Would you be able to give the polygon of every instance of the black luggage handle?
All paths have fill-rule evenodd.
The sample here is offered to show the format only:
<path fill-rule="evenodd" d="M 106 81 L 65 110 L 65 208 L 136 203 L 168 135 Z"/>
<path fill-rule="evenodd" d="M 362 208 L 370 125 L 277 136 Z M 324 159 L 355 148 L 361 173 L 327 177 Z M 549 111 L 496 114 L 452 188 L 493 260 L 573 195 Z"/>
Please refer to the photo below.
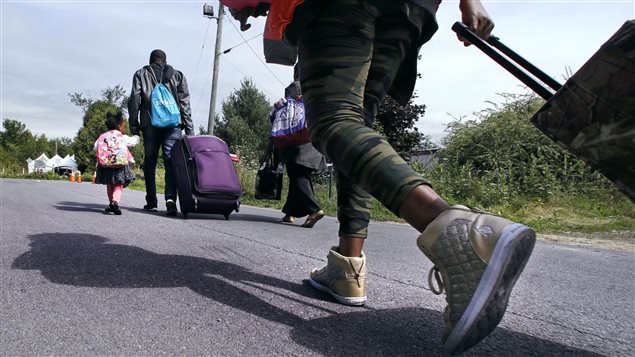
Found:
<path fill-rule="evenodd" d="M 562 85 L 509 48 L 500 42 L 497 37 L 491 36 L 486 42 L 473 33 L 466 25 L 461 22 L 457 22 L 452 26 L 452 30 L 478 48 L 529 87 L 544 99 L 547 100 L 552 97 L 554 93 L 523 71 L 519 66 L 523 68 L 550 87 L 555 91 L 560 89 Z M 498 51 L 509 57 L 512 61 L 501 55 Z M 497 52 L 494 48 L 498 49 Z"/>

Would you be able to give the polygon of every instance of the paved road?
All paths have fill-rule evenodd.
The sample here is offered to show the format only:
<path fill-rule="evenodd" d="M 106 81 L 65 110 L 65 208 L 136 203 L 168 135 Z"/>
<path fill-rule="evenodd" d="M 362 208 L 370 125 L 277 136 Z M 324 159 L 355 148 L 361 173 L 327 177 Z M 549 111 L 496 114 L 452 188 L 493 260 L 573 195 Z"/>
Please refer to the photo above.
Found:
<path fill-rule="evenodd" d="M 280 212 L 245 206 L 227 222 L 222 216 L 193 215 L 187 220 L 141 211 L 144 193 L 126 190 L 122 199 L 123 216 L 104 215 L 105 187 L 86 183 L 16 180 L 1 179 L 0 184 L 0 285 L 1 289 L 0 356 L 62 355 L 67 356 L 120 356 L 283 355 L 386 356 L 407 355 L 444 356 L 440 343 L 444 299 L 429 292 L 426 280 L 431 265 L 415 247 L 416 232 L 406 225 L 373 223 L 366 248 L 370 272 L 368 279 L 369 303 L 364 307 L 343 307 L 303 282 L 311 268 L 324 265 L 328 246 L 336 241 L 337 225 L 334 218 L 327 217 L 311 230 L 279 223 Z M 635 356 L 635 254 L 539 242 L 511 297 L 508 311 L 496 332 L 466 355 Z"/>

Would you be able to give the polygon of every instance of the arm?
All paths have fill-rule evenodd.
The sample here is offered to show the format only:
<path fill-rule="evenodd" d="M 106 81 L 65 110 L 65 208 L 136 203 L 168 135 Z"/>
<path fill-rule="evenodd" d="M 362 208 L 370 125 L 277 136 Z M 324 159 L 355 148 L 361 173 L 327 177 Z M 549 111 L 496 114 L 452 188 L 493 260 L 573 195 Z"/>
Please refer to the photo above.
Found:
<path fill-rule="evenodd" d="M 460 0 L 459 7 L 462 14 L 462 22 L 468 26 L 476 35 L 485 40 L 489 38 L 494 27 L 494 23 L 493 21 L 479 0 Z M 462 38 L 458 38 L 463 42 L 465 46 L 469 46 L 469 42 Z"/>
<path fill-rule="evenodd" d="M 141 103 L 141 80 L 139 70 L 133 77 L 133 82 L 131 92 L 128 103 L 129 124 L 130 130 L 133 135 L 137 135 L 140 133 L 139 114 L 140 107 Z"/>
<path fill-rule="evenodd" d="M 124 140 L 126 144 L 126 146 L 132 147 L 137 145 L 140 141 L 140 137 L 137 135 L 130 136 L 126 135 L 123 135 Z"/>
<path fill-rule="evenodd" d="M 246 31 L 252 26 L 246 22 L 251 16 L 256 17 L 262 16 L 266 16 L 269 9 L 271 0 L 265 0 L 261 1 L 256 4 L 249 5 L 245 6 L 245 1 L 225 0 L 221 0 L 221 3 L 229 8 L 232 17 L 240 22 L 241 27 L 241 31 Z"/>
<path fill-rule="evenodd" d="M 188 135 L 193 135 L 194 133 L 193 122 L 191 118 L 191 111 L 189 90 L 185 76 L 181 74 L 181 79 L 178 84 L 177 88 L 178 96 L 179 103 L 178 103 L 181 116 L 181 121 L 184 126 L 185 134 Z"/>

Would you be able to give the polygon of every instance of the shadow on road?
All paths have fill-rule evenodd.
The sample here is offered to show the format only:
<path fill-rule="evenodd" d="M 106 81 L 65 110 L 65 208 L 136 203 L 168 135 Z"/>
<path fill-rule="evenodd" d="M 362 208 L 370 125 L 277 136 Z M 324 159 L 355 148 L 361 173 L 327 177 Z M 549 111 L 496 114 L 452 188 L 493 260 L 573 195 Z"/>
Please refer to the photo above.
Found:
<path fill-rule="evenodd" d="M 293 329 L 292 337 L 295 342 L 323 355 L 334 356 L 448 356 L 441 346 L 441 333 L 443 329 L 443 318 L 441 312 L 422 308 L 412 308 L 375 310 L 338 314 L 323 318 L 311 320 Z M 595 357 L 601 355 L 502 328 L 498 328 L 485 340 L 464 354 L 466 356 L 578 356 Z"/>
<path fill-rule="evenodd" d="M 145 288 L 186 287 L 203 296 L 256 316 L 292 327 L 291 336 L 295 342 L 321 354 L 337 356 L 363 355 L 374 356 L 414 355 L 439 356 L 445 355 L 441 347 L 442 316 L 440 312 L 421 308 L 408 308 L 379 310 L 365 309 L 349 313 L 334 313 L 327 309 L 301 299 L 292 298 L 285 294 L 286 299 L 331 313 L 329 317 L 307 320 L 267 302 L 252 293 L 233 284 L 239 283 L 264 292 L 268 295 L 277 294 L 273 288 L 283 289 L 308 298 L 318 299 L 324 296 L 305 284 L 299 284 L 252 272 L 236 264 L 190 256 L 159 254 L 133 246 L 108 243 L 108 239 L 97 235 L 69 233 L 49 233 L 30 236 L 30 250 L 14 260 L 12 269 L 39 270 L 44 277 L 53 283 L 85 287 L 130 288 Z M 489 354 L 488 349 L 499 355 L 508 355 L 502 349 L 512 355 L 598 356 L 588 352 L 527 335 L 499 328 L 488 339 L 471 350 L 469 354 Z"/>

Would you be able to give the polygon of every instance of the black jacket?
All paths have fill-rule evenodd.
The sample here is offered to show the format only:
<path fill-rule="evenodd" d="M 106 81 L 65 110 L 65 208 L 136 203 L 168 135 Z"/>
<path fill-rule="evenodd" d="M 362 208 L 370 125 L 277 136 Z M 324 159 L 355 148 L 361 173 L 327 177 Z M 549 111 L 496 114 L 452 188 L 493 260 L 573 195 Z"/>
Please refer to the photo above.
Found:
<path fill-rule="evenodd" d="M 190 97 L 187 82 L 183 74 L 169 65 L 164 65 L 162 73 L 156 63 L 152 66 L 148 65 L 134 72 L 132 88 L 128 104 L 129 123 L 131 134 L 138 135 L 143 127 L 151 126 L 150 118 L 151 107 L 150 99 L 152 91 L 158 80 L 165 84 L 174 97 L 179 107 L 181 115 L 181 122 L 180 127 L 185 130 L 185 135 L 194 135 L 193 123 L 191 118 Z M 158 76 L 155 76 L 155 71 L 153 67 L 157 67 Z"/>

